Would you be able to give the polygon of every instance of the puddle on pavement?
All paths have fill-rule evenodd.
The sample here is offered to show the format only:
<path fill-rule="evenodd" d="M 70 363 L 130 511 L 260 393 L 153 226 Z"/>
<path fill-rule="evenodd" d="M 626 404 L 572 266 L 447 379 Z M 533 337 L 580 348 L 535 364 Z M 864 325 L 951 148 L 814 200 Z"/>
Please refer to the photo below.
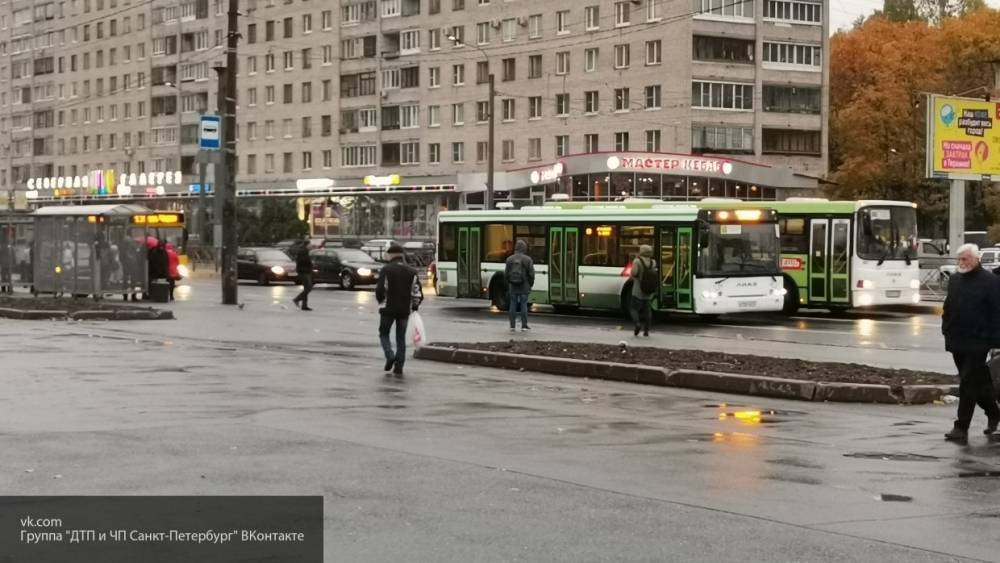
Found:
<path fill-rule="evenodd" d="M 978 471 L 974 472 L 962 472 L 958 474 L 958 478 L 1000 478 L 1000 471 Z"/>
<path fill-rule="evenodd" d="M 907 453 L 890 453 L 866 452 L 854 453 L 844 454 L 845 457 L 864 459 L 873 459 L 891 461 L 934 461 L 942 459 L 935 456 Z"/>
<path fill-rule="evenodd" d="M 790 417 L 805 415 L 807 413 L 799 411 L 794 411 L 770 409 L 759 409 L 729 410 L 724 406 L 721 405 L 712 407 L 723 409 L 718 415 L 718 419 L 723 421 L 728 420 L 734 420 L 747 425 L 766 424 L 773 424 L 787 422 Z"/>
<path fill-rule="evenodd" d="M 795 458 L 775 458 L 764 460 L 768 463 L 785 466 L 806 469 L 823 469 L 823 466 L 806 460 Z"/>
<path fill-rule="evenodd" d="M 404 405 L 376 405 L 377 408 L 384 409 L 403 409 L 408 408 Z"/>
<path fill-rule="evenodd" d="M 890 494 L 881 494 L 875 499 L 884 502 L 913 502 L 913 497 L 908 496 L 904 495 Z"/>
<path fill-rule="evenodd" d="M 764 476 L 764 479 L 798 484 L 811 485 L 821 485 L 822 481 L 811 477 L 787 475 L 776 474 L 774 475 L 768 475 Z"/>

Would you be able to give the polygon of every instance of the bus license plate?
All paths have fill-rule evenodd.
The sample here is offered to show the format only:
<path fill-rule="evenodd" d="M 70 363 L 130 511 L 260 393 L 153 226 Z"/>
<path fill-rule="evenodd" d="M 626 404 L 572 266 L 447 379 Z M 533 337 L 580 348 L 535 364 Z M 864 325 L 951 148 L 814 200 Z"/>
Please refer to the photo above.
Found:
<path fill-rule="evenodd" d="M 901 291 L 899 290 L 894 290 L 890 291 L 887 291 L 886 294 L 888 298 L 897 298 L 901 297 Z"/>
<path fill-rule="evenodd" d="M 739 301 L 738 303 L 738 307 L 741 308 L 754 308 L 758 305 L 756 301 Z"/>

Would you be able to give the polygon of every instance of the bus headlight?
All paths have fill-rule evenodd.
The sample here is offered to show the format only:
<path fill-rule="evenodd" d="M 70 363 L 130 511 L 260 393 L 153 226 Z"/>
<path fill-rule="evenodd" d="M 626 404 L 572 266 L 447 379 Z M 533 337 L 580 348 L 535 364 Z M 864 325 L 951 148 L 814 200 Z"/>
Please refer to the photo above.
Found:
<path fill-rule="evenodd" d="M 779 288 L 781 289 L 771 289 L 770 293 L 771 293 L 772 296 L 783 296 L 787 294 L 788 293 L 787 289 L 783 288 Z"/>
<path fill-rule="evenodd" d="M 189 276 L 189 272 L 188 268 L 184 265 L 178 265 L 177 270 L 178 275 L 182 278 L 186 278 Z"/>
<path fill-rule="evenodd" d="M 910 281 L 910 288 L 916 290 L 920 289 L 920 281 L 916 279 L 914 279 Z"/>
<path fill-rule="evenodd" d="M 286 273 L 285 272 L 284 268 L 280 266 L 273 266 L 269 269 L 274 275 L 278 276 L 282 276 Z"/>
<path fill-rule="evenodd" d="M 875 289 L 875 283 L 870 280 L 858 280 L 857 284 L 857 288 L 867 290 Z"/>
<path fill-rule="evenodd" d="M 705 299 L 715 299 L 721 296 L 721 292 L 713 291 L 704 291 L 703 290 L 702 295 Z"/>

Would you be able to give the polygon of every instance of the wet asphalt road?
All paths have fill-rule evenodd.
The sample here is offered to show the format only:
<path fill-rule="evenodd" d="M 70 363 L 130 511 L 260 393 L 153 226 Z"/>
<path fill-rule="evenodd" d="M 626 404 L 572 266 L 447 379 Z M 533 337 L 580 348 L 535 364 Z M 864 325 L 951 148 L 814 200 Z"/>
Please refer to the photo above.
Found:
<path fill-rule="evenodd" d="M 717 561 L 733 558 L 772 561 L 931 561 L 1000 559 L 1000 447 L 977 435 L 966 448 L 939 439 L 950 423 L 953 406 L 881 406 L 799 403 L 410 361 L 405 379 L 384 378 L 375 341 L 374 297 L 370 291 L 316 290 L 310 314 L 291 309 L 292 287 L 240 286 L 243 309 L 218 306 L 217 282 L 198 282 L 179 291 L 175 321 L 122 323 L 0 322 L 0 346 L 5 384 L 0 413 L 0 486 L 12 494 L 324 494 L 327 561 Z M 777 322 L 737 318 L 707 325 L 687 319 L 662 320 L 650 344 L 952 370 L 940 348 L 939 323 L 933 314 L 891 313 L 872 320 L 807 317 Z M 476 304 L 430 298 L 422 310 L 433 340 L 492 340 L 510 338 L 504 319 Z M 538 315 L 530 338 L 609 342 L 633 338 L 610 317 Z"/>

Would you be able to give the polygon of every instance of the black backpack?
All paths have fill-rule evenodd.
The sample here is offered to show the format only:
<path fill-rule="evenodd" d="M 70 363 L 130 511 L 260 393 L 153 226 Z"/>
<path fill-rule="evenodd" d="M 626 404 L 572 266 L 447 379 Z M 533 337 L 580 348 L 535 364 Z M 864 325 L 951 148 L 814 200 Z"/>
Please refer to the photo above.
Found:
<path fill-rule="evenodd" d="M 655 294 L 659 286 L 659 277 L 656 271 L 655 265 L 651 262 L 648 266 L 642 258 L 638 259 L 644 268 L 640 276 L 639 283 L 641 291 L 645 294 L 650 295 Z"/>
<path fill-rule="evenodd" d="M 511 265 L 508 281 L 511 285 L 522 285 L 526 280 L 526 274 L 524 266 L 520 260 L 515 259 Z"/>

